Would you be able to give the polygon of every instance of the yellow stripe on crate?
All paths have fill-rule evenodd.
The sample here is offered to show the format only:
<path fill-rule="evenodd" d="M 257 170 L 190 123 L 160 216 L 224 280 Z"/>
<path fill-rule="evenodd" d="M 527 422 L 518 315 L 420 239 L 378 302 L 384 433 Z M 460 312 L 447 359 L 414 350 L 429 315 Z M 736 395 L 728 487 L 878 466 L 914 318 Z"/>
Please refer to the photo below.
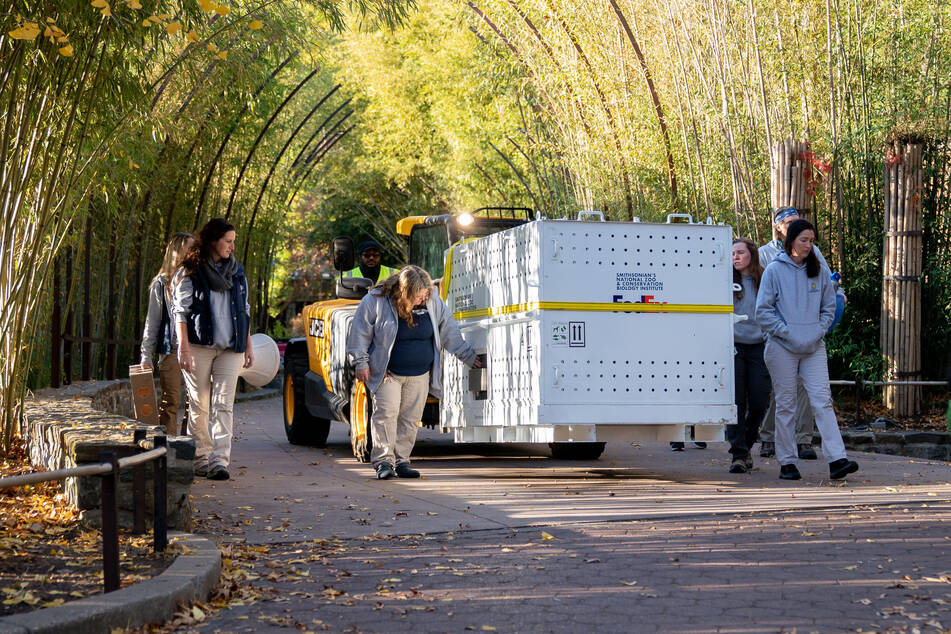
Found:
<path fill-rule="evenodd" d="M 734 305 L 681 304 L 631 303 L 602 302 L 532 302 L 484 309 L 454 312 L 454 319 L 459 320 L 488 317 L 537 310 L 547 310 L 593 312 L 631 312 L 654 313 L 698 313 L 721 314 L 733 312 Z"/>

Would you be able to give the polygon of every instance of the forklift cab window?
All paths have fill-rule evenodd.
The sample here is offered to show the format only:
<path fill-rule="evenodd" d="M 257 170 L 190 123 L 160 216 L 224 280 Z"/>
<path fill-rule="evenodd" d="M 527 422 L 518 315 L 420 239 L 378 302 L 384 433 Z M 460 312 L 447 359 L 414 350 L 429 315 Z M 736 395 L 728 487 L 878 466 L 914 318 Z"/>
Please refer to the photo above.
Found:
<path fill-rule="evenodd" d="M 429 225 L 415 225 L 411 232 L 409 262 L 419 266 L 428 272 L 433 279 L 443 277 L 445 252 L 450 247 L 449 242 L 447 226 L 442 223 Z"/>

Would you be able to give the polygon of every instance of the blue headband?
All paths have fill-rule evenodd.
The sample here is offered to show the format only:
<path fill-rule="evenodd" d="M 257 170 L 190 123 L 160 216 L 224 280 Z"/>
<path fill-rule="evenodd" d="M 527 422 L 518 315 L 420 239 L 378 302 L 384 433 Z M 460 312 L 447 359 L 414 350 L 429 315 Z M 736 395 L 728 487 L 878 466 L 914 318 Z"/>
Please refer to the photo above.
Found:
<path fill-rule="evenodd" d="M 777 211 L 774 217 L 774 223 L 778 223 L 781 222 L 787 218 L 794 215 L 798 216 L 799 215 L 798 211 L 794 208 L 790 207 L 786 207 L 781 209 Z"/>

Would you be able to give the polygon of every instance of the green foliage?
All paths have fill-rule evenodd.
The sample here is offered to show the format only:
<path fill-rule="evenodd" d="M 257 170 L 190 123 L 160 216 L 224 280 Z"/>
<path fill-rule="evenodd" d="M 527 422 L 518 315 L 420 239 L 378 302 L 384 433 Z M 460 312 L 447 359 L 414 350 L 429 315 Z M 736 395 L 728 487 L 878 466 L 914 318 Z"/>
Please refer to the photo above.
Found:
<path fill-rule="evenodd" d="M 213 215 L 228 215 L 239 229 L 239 252 L 251 279 L 256 312 L 261 315 L 289 175 L 282 147 L 309 108 L 307 98 L 327 92 L 327 75 L 319 73 L 291 99 L 292 90 L 315 68 L 315 62 L 330 39 L 352 21 L 360 25 L 395 27 L 409 16 L 415 0 L 364 0 L 301 2 L 294 0 L 68 0 L 64 2 L 13 0 L 0 15 L 0 115 L 8 124 L 0 138 L 0 197 L 5 225 L 0 252 L 0 407 L 4 447 L 9 445 L 29 376 L 38 385 L 49 375 L 42 356 L 31 357 L 32 350 L 49 350 L 49 345 L 31 345 L 35 336 L 48 337 L 50 313 L 42 307 L 55 268 L 66 273 L 60 282 L 71 303 L 60 306 L 80 314 L 88 306 L 93 338 L 134 339 L 141 320 L 144 283 L 158 267 L 166 239 L 176 230 L 194 230 Z M 93 373 L 103 376 L 104 346 L 94 345 Z M 120 350 L 119 367 L 139 356 L 130 345 Z M 92 268 L 86 276 L 80 264 L 88 256 Z M 54 258 L 73 257 L 70 268 Z M 84 247 L 87 230 L 92 243 Z"/>

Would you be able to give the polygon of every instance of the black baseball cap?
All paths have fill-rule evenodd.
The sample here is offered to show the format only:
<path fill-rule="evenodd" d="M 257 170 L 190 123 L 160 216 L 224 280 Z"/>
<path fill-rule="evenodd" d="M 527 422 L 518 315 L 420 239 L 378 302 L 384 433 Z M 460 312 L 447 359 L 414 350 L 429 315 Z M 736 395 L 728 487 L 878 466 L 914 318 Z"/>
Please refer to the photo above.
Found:
<path fill-rule="evenodd" d="M 377 242 L 372 240 L 368 240 L 360 244 L 358 248 L 358 253 L 362 255 L 364 253 L 370 250 L 376 250 L 382 252 L 382 246 Z"/>

